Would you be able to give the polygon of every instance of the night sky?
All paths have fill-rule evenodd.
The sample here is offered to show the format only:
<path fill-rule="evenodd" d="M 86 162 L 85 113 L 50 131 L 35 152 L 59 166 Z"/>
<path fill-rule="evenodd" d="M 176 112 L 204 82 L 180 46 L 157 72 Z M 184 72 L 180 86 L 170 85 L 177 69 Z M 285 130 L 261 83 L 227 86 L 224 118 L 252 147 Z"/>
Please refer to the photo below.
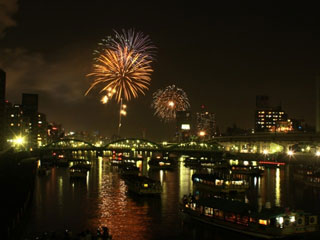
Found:
<path fill-rule="evenodd" d="M 223 5 L 212 4 L 199 1 L 186 2 L 142 1 L 121 2 L 111 1 L 50 1 L 32 0 L 24 1 L 0 0 L 0 65 L 7 73 L 7 99 L 14 103 L 21 103 L 21 93 L 39 93 L 39 111 L 45 113 L 49 122 L 61 123 L 67 131 L 97 131 L 103 135 L 110 136 L 117 132 L 118 116 L 118 106 L 114 101 L 104 106 L 100 102 L 100 96 L 97 91 L 93 91 L 87 96 L 83 95 L 91 83 L 86 76 L 92 69 L 92 52 L 103 37 L 113 34 L 113 29 L 117 30 L 133 28 L 150 36 L 157 49 L 157 57 L 152 66 L 154 70 L 150 87 L 145 96 L 141 95 L 128 103 L 128 115 L 123 119 L 122 135 L 129 137 L 141 137 L 144 130 L 149 140 L 162 140 L 172 136 L 174 124 L 165 124 L 155 117 L 151 108 L 152 94 L 158 89 L 173 84 L 185 90 L 190 100 L 191 111 L 197 112 L 203 103 L 209 112 L 215 112 L 218 125 L 222 131 L 235 123 L 241 128 L 254 128 L 255 95 L 270 95 L 272 106 L 281 104 L 291 118 L 304 119 L 309 124 L 314 125 L 315 111 L 315 80 L 319 67 L 320 52 L 319 41 L 320 18 L 316 6 L 308 5 L 279 5 L 277 1 L 263 1 L 258 5 L 235 4 L 231 1 Z"/>

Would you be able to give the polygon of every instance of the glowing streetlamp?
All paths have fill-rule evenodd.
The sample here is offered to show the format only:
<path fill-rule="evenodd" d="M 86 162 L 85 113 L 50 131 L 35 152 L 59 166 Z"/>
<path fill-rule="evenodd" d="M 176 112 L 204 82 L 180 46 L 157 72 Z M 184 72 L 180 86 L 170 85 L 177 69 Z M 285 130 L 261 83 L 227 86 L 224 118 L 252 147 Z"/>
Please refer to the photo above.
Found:
<path fill-rule="evenodd" d="M 263 152 L 264 155 L 266 155 L 270 152 L 266 149 L 264 149 Z"/>
<path fill-rule="evenodd" d="M 320 151 L 317 151 L 316 154 L 317 158 L 318 157 L 320 156 Z"/>
<path fill-rule="evenodd" d="M 294 152 L 291 150 L 290 150 L 287 152 L 288 156 L 291 156 L 289 157 L 293 156 Z"/>
<path fill-rule="evenodd" d="M 23 145 L 25 141 L 24 139 L 25 138 L 21 136 L 17 136 L 14 140 L 14 143 L 19 146 L 19 145 Z"/>
<path fill-rule="evenodd" d="M 198 132 L 200 133 L 198 133 L 200 137 L 204 137 L 206 134 L 206 132 L 202 130 L 200 131 Z"/>

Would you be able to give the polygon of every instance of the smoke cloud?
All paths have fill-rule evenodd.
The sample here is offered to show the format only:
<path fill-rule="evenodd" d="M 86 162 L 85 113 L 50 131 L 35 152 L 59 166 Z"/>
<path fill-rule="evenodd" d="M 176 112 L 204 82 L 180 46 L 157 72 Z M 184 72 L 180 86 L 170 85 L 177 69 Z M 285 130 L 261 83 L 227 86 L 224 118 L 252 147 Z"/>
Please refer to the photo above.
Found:
<path fill-rule="evenodd" d="M 6 71 L 7 75 L 6 88 L 8 98 L 16 101 L 20 98 L 21 92 L 38 93 L 42 93 L 43 95 L 52 96 L 54 99 L 66 102 L 74 102 L 84 97 L 84 93 L 87 86 L 85 83 L 87 82 L 85 75 L 87 70 L 84 66 L 88 63 L 83 63 L 80 57 L 65 56 L 61 59 L 53 60 L 47 60 L 42 54 L 22 49 L 5 49 L 0 51 L 0 68 Z"/>
<path fill-rule="evenodd" d="M 16 0 L 0 0 L 0 39 L 4 34 L 6 29 L 8 28 L 16 25 L 16 23 L 12 17 L 18 10 L 18 1 Z"/>

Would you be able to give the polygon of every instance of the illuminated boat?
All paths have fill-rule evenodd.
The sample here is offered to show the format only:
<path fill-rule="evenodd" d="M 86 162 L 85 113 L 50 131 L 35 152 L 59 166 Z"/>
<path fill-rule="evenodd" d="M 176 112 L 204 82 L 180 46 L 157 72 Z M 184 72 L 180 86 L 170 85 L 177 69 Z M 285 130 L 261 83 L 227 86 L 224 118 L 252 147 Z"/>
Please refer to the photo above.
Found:
<path fill-rule="evenodd" d="M 75 167 L 80 169 L 82 169 L 80 168 L 87 170 L 87 171 L 91 169 L 91 162 L 89 160 L 83 159 L 71 159 L 70 162 L 71 164 L 69 165 L 73 166 L 77 166 Z"/>
<path fill-rule="evenodd" d="M 157 156 L 156 158 L 152 158 L 148 163 L 151 168 L 158 169 L 172 169 L 176 167 L 177 165 L 177 160 L 172 158 L 167 157 L 163 157 Z"/>
<path fill-rule="evenodd" d="M 230 160 L 217 161 L 213 167 L 215 169 L 229 172 L 231 174 L 236 174 L 249 175 L 258 176 L 263 174 L 264 170 L 264 166 L 262 166 L 256 161 L 239 160 L 235 160 L 229 159 Z"/>
<path fill-rule="evenodd" d="M 196 173 L 192 175 L 192 180 L 196 188 L 202 189 L 207 191 L 216 192 L 232 193 L 233 192 L 244 192 L 249 189 L 249 184 L 246 180 L 242 179 L 234 178 L 230 177 L 227 179 L 222 177 L 215 174 L 202 174 Z"/>
<path fill-rule="evenodd" d="M 320 170 L 316 168 L 317 169 L 315 169 L 311 167 L 306 167 L 308 168 L 300 168 L 295 170 L 293 175 L 295 180 L 297 180 L 307 186 L 319 188 L 320 186 Z"/>
<path fill-rule="evenodd" d="M 268 239 L 285 238 L 294 236 L 319 234 L 319 229 L 318 218 L 319 216 L 301 211 L 291 211 L 281 208 L 265 208 L 260 211 L 256 211 L 248 204 L 241 202 L 218 198 L 197 199 L 192 196 L 189 197 L 185 196 L 182 201 L 181 211 L 184 218 L 189 218 L 197 220 L 207 224 L 248 235 L 256 237 Z"/>
<path fill-rule="evenodd" d="M 77 164 L 75 165 L 74 165 L 69 168 L 70 178 L 85 178 L 87 177 L 87 173 L 88 169 L 87 168 L 82 166 L 82 165 Z"/>
<path fill-rule="evenodd" d="M 162 192 L 162 186 L 160 182 L 145 176 L 132 175 L 128 175 L 125 177 L 125 181 L 127 185 L 129 191 L 133 192 L 140 195 L 148 195 L 161 194 Z"/>

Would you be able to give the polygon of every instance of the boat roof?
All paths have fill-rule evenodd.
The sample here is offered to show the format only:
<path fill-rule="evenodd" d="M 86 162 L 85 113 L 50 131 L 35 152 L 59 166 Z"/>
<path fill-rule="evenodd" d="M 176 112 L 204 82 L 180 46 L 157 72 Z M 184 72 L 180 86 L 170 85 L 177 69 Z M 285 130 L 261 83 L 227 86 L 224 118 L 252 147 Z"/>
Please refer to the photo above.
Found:
<path fill-rule="evenodd" d="M 194 180 L 194 178 L 197 178 L 205 180 L 210 180 L 212 181 L 217 179 L 224 180 L 235 180 L 233 181 L 242 180 L 236 177 L 228 175 L 230 176 L 228 176 L 222 177 L 224 176 L 219 176 L 218 174 L 206 173 L 194 173 L 192 176 L 192 180 Z"/>
<path fill-rule="evenodd" d="M 206 199 L 201 199 L 197 201 L 200 205 L 208 207 L 210 207 L 237 214 L 242 214 L 247 215 L 251 217 L 262 219 L 269 219 L 277 217 L 283 215 L 285 215 L 285 209 L 277 207 L 270 208 L 264 208 L 259 212 L 252 206 L 246 203 L 238 201 L 218 198 L 204 198 Z"/>

